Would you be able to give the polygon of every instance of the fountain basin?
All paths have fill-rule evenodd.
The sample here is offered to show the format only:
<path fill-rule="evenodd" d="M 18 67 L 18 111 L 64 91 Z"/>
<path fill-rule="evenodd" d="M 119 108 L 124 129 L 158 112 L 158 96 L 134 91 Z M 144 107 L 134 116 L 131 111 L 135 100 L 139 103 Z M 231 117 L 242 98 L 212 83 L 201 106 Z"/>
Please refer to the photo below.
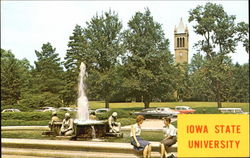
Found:
<path fill-rule="evenodd" d="M 92 139 L 105 137 L 109 130 L 108 121 L 103 121 L 91 120 L 85 121 L 75 120 L 74 123 L 75 138 L 82 138 L 87 139 L 85 138 L 90 138 Z"/>

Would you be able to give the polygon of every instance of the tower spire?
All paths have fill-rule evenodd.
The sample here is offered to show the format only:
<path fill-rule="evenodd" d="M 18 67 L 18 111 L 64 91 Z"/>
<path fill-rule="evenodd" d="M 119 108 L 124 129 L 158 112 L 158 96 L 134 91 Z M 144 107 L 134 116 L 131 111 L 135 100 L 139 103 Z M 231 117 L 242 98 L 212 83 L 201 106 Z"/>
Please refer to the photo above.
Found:
<path fill-rule="evenodd" d="M 181 16 L 181 18 L 179 24 L 177 28 L 177 33 L 185 33 L 185 27 L 183 21 Z"/>
<path fill-rule="evenodd" d="M 174 40 L 175 58 L 175 62 L 178 63 L 188 63 L 188 54 L 189 40 L 189 36 L 188 29 L 187 25 L 184 25 L 182 17 L 181 16 L 179 23 L 175 28 L 174 33 Z"/>

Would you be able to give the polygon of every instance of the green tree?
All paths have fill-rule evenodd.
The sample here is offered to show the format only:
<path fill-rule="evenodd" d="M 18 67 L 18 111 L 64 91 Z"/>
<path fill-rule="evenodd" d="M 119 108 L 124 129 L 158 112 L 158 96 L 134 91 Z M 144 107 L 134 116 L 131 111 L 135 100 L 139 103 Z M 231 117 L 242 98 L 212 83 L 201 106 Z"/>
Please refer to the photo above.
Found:
<path fill-rule="evenodd" d="M 36 55 L 38 59 L 35 63 L 36 68 L 35 69 L 37 79 L 40 83 L 38 87 L 40 92 L 49 92 L 53 93 L 58 94 L 62 88 L 63 83 L 62 80 L 63 69 L 61 65 L 60 58 L 58 57 L 58 53 L 55 53 L 55 50 L 50 43 L 45 43 L 47 44 L 43 44 L 42 49 L 39 53 L 39 51 L 35 51 Z"/>
<path fill-rule="evenodd" d="M 9 50 L 7 51 L 3 49 L 1 49 L 1 104 L 4 105 L 11 105 L 18 104 L 23 94 L 29 87 L 30 75 L 30 71 L 29 71 L 31 67 L 28 60 L 26 59 L 19 60 L 15 58 L 14 54 Z"/>
<path fill-rule="evenodd" d="M 87 79 L 87 85 L 89 85 L 88 89 L 90 93 L 95 94 L 97 98 L 105 100 L 105 107 L 107 108 L 109 107 L 109 103 L 114 94 L 114 90 L 117 85 L 115 79 L 117 78 L 114 76 L 116 68 L 115 68 L 118 63 L 119 57 L 123 52 L 121 44 L 121 34 L 122 24 L 118 17 L 118 15 L 114 12 L 109 11 L 99 16 L 99 15 L 94 16 L 87 24 L 86 22 L 87 26 L 84 30 L 84 37 L 86 38 L 88 47 L 87 52 L 84 52 L 82 60 L 86 63 L 89 76 Z"/>
<path fill-rule="evenodd" d="M 127 87 L 131 97 L 138 98 L 142 98 L 146 109 L 148 108 L 151 101 L 157 98 L 161 98 L 162 94 L 173 93 L 172 80 L 173 82 L 173 59 L 168 47 L 169 47 L 169 41 L 164 37 L 164 33 L 159 23 L 155 22 L 148 8 L 144 13 L 136 12 L 132 19 L 128 23 L 129 29 L 124 32 L 124 43 L 126 50 L 126 57 L 124 60 L 125 77 L 124 82 L 124 87 Z"/>
<path fill-rule="evenodd" d="M 204 71 L 206 71 L 205 66 L 204 68 L 205 62 L 205 58 L 199 53 L 197 53 L 193 55 L 190 65 L 190 78 L 191 96 L 192 100 L 199 101 L 209 101 L 209 98 L 213 98 L 213 94 L 209 87 L 208 88 L 209 84 L 208 85 L 209 80 L 205 77 L 203 77 L 204 75 Z"/>
<path fill-rule="evenodd" d="M 70 41 L 68 43 L 68 47 L 69 49 L 67 50 L 65 59 L 64 66 L 66 70 L 64 78 L 66 83 L 64 87 L 63 94 L 64 99 L 66 104 L 68 105 L 73 104 L 75 104 L 77 97 L 77 87 L 79 70 L 80 62 L 84 61 L 87 66 L 89 66 L 91 62 L 90 61 L 89 55 L 86 54 L 90 51 L 86 51 L 89 49 L 88 48 L 87 42 L 85 36 L 84 38 L 83 30 L 80 25 L 76 25 L 73 31 L 73 35 L 69 37 Z"/>
<path fill-rule="evenodd" d="M 189 64 L 185 63 L 183 64 L 178 64 L 176 65 L 174 75 L 176 76 L 175 81 L 175 87 L 177 96 L 177 100 L 180 101 L 189 100 L 191 98 L 190 75 L 189 69 Z"/>
<path fill-rule="evenodd" d="M 232 66 L 231 77 L 229 83 L 230 81 L 230 87 L 228 97 L 228 101 L 239 102 L 249 102 L 249 65 L 248 63 L 243 65 L 239 65 L 237 62 L 236 64 Z"/>
<path fill-rule="evenodd" d="M 202 36 L 202 39 L 197 42 L 196 46 L 202 51 L 206 53 L 206 63 L 204 64 L 205 68 L 204 75 L 208 80 L 207 84 L 208 84 L 215 95 L 218 106 L 218 108 L 222 107 L 221 103 L 222 97 L 222 93 L 223 83 L 227 81 L 226 75 L 228 70 L 228 66 L 227 54 L 235 52 L 235 48 L 237 44 L 236 33 L 235 16 L 228 15 L 224 10 L 221 5 L 214 4 L 209 2 L 204 6 L 199 5 L 194 9 L 190 10 L 189 22 L 195 22 L 195 25 L 193 26 L 195 33 Z"/>
<path fill-rule="evenodd" d="M 63 100 L 62 93 L 64 84 L 63 77 L 63 73 L 64 75 L 63 69 L 61 65 L 60 59 L 55 51 L 55 50 L 50 43 L 45 43 L 47 44 L 43 44 L 42 49 L 41 51 L 35 51 L 36 54 L 38 59 L 35 63 L 35 68 L 32 72 L 32 79 L 31 83 L 32 85 L 32 89 L 30 93 L 26 94 L 22 100 L 22 103 L 28 106 L 33 108 L 39 106 L 39 107 L 46 106 L 51 106 L 58 107 L 62 105 L 63 104 Z"/>
<path fill-rule="evenodd" d="M 248 24 L 244 22 L 239 22 L 241 23 L 238 23 L 236 28 L 238 33 L 238 37 L 237 40 L 243 43 L 243 47 L 244 46 L 247 53 L 249 53 L 249 24 Z"/>
<path fill-rule="evenodd" d="M 18 70 L 18 62 L 14 55 L 11 51 L 6 51 L 3 49 L 1 49 L 1 103 L 2 105 L 7 104 L 11 105 L 16 104 L 20 97 L 20 77 L 17 72 Z"/>

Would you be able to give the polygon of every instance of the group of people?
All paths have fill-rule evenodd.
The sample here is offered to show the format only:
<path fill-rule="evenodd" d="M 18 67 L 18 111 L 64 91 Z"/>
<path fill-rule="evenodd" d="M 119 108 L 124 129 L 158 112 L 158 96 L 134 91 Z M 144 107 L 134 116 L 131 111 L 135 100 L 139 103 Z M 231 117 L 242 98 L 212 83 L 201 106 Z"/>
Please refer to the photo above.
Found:
<path fill-rule="evenodd" d="M 131 139 L 131 143 L 136 151 L 142 151 L 143 155 L 143 158 L 150 158 L 151 156 L 151 147 L 152 149 L 150 142 L 147 141 L 142 139 L 140 136 L 141 132 L 141 126 L 144 120 L 144 118 L 142 115 L 138 115 L 136 119 L 136 123 L 135 124 L 131 126 L 131 134 L 130 132 Z M 171 119 L 166 117 L 163 118 L 165 125 L 163 129 L 164 135 L 165 138 L 160 142 L 160 157 L 162 158 L 166 156 L 167 154 L 167 148 L 171 146 L 177 142 L 177 131 L 175 127 L 171 124 Z"/>
<path fill-rule="evenodd" d="M 131 145 L 133 145 L 135 150 L 140 152 L 141 150 L 144 158 L 150 158 L 151 156 L 151 150 L 152 148 L 150 142 L 142 139 L 140 136 L 141 132 L 141 126 L 144 120 L 145 120 L 144 116 L 140 115 L 139 114 L 136 118 L 136 123 L 131 126 L 131 130 L 130 134 L 131 140 Z M 171 119 L 167 117 L 163 117 L 164 125 L 165 125 L 163 129 L 164 137 L 165 137 L 160 143 L 160 157 L 163 158 L 167 155 L 167 148 L 171 146 L 177 142 L 177 130 L 171 123 Z M 62 125 L 60 131 L 60 135 L 68 136 L 72 135 L 74 131 L 73 124 L 73 119 L 71 118 L 69 113 L 65 113 L 65 117 L 62 122 Z M 108 119 L 109 128 L 109 132 L 113 133 L 117 133 L 120 132 L 121 128 L 121 124 L 117 121 L 117 112 L 113 112 L 111 116 Z M 56 112 L 52 112 L 52 119 L 50 125 L 54 122 L 60 121 L 60 120 L 57 116 Z"/>

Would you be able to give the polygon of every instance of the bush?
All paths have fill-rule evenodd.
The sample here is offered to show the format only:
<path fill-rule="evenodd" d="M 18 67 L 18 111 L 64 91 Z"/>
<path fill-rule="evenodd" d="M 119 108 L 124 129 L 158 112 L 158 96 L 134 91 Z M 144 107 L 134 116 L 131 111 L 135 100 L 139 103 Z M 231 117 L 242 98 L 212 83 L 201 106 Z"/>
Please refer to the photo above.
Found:
<path fill-rule="evenodd" d="M 58 107 L 62 106 L 62 103 L 60 98 L 59 95 L 48 92 L 44 92 L 40 94 L 28 94 L 28 93 L 24 95 L 22 99 L 21 98 L 20 103 L 32 109 L 34 109 L 42 107 L 50 106 L 54 107 Z"/>
<path fill-rule="evenodd" d="M 31 109 L 26 106 L 22 105 L 16 105 L 18 104 L 15 105 L 2 105 L 1 107 L 1 111 L 3 111 L 5 109 L 19 109 L 21 111 L 28 111 Z"/>
<path fill-rule="evenodd" d="M 1 120 L 1 125 L 4 126 L 47 126 L 50 120 L 35 121 L 31 121 L 17 120 Z"/>
<path fill-rule="evenodd" d="M 101 114 L 96 114 L 97 118 L 100 120 L 104 120 L 109 118 L 109 116 L 111 116 L 113 112 L 117 112 L 118 116 L 118 118 L 129 118 L 134 117 L 132 118 L 136 117 L 132 114 L 132 111 L 128 111 L 123 109 L 111 109 L 109 112 Z"/>
<path fill-rule="evenodd" d="M 99 120 L 103 120 L 108 119 L 109 115 L 110 117 L 109 113 L 104 113 L 102 114 L 96 114 L 96 116 Z"/>
<path fill-rule="evenodd" d="M 217 107 L 199 107 L 195 108 L 196 112 L 194 113 L 199 114 L 220 114 L 221 113 L 218 109 Z"/>
<path fill-rule="evenodd" d="M 51 113 L 52 112 L 5 112 L 7 113 L 2 113 L 2 120 L 16 120 L 33 121 L 50 120 L 52 116 Z M 60 119 L 63 119 L 66 112 L 58 112 L 57 115 Z M 74 115 L 76 114 L 72 113 L 72 117 L 76 116 Z"/>
<path fill-rule="evenodd" d="M 133 118 L 118 118 L 118 120 L 117 121 L 121 123 L 121 126 L 125 126 L 133 124 L 137 123 L 135 122 L 137 121 Z"/>

